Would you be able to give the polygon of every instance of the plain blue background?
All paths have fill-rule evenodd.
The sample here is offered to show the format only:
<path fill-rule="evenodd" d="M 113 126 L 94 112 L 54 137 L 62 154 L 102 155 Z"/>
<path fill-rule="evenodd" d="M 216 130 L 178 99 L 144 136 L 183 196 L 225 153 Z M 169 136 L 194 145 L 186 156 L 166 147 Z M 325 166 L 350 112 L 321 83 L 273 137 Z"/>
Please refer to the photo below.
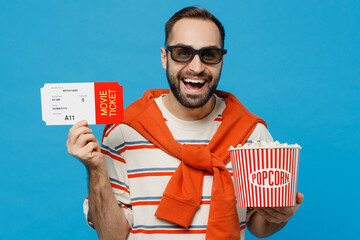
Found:
<path fill-rule="evenodd" d="M 139 97 L 147 88 L 167 88 L 165 73 L 161 66 L 159 49 L 164 43 L 164 23 L 178 10 L 189 5 L 203 5 L 222 21 L 226 31 L 225 46 L 228 50 L 219 89 L 233 92 L 252 112 L 265 119 L 274 138 L 282 142 L 299 143 L 303 148 L 300 155 L 299 181 L 298 190 L 304 193 L 305 200 L 299 211 L 284 229 L 268 239 L 352 239 L 358 233 L 359 199 L 359 101 L 358 92 L 360 88 L 360 2 L 356 0 L 315 0 L 181 1 L 139 0 L 135 2 L 125 1 L 40 1 L 0 0 L 0 74 L 1 86 L 0 103 L 1 142 L 0 187 L 0 239 L 97 239 L 96 233 L 87 226 L 82 211 L 82 203 L 87 194 L 87 178 L 85 169 L 79 161 L 67 154 L 65 144 L 70 126 L 47 126 L 41 121 L 40 89 L 45 83 L 117 81 L 124 87 L 124 102 L 126 106 Z M 99 140 L 103 126 L 92 126 Z M 246 239 L 255 239 L 248 231 Z"/>

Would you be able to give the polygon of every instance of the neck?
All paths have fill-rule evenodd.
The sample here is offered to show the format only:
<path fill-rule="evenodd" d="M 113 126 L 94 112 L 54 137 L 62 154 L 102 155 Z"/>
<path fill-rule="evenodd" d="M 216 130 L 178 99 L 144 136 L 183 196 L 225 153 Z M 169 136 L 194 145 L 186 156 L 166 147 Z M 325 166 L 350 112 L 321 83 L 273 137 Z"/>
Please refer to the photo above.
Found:
<path fill-rule="evenodd" d="M 176 117 L 183 120 L 190 121 L 199 120 L 203 118 L 209 114 L 213 109 L 215 105 L 216 101 L 215 97 L 213 95 L 211 98 L 203 107 L 197 108 L 188 108 L 182 105 L 175 97 L 172 93 L 171 90 L 169 94 L 164 96 L 162 100 L 164 105 L 168 110 L 168 111 Z"/>

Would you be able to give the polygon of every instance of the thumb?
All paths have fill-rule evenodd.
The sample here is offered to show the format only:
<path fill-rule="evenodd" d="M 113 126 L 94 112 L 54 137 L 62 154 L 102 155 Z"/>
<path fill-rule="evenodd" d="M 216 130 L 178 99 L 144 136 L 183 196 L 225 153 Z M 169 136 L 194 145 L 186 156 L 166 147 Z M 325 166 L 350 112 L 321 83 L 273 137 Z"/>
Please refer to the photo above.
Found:
<path fill-rule="evenodd" d="M 297 193 L 296 197 L 296 201 L 299 205 L 300 204 L 302 203 L 304 199 L 304 195 L 302 193 L 298 192 Z"/>

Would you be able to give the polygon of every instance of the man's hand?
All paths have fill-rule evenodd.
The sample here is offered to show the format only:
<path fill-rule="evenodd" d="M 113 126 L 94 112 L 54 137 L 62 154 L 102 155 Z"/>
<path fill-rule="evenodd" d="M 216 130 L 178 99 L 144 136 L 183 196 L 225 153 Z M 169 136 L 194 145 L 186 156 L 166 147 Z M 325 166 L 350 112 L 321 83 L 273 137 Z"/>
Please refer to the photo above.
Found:
<path fill-rule="evenodd" d="M 287 207 L 270 207 L 254 208 L 256 212 L 263 216 L 268 222 L 273 223 L 280 223 L 287 222 L 295 213 L 299 208 L 304 199 L 304 195 L 303 194 L 298 192 L 296 196 L 296 204 L 295 206 Z"/>
<path fill-rule="evenodd" d="M 87 121 L 84 120 L 77 123 L 70 129 L 66 145 L 69 153 L 77 158 L 84 163 L 87 169 L 94 169 L 100 166 L 104 161 L 103 155 L 101 153 L 100 144 L 92 133 L 92 129 L 88 128 Z"/>
<path fill-rule="evenodd" d="M 250 218 L 249 222 L 247 224 L 248 230 L 256 236 L 256 237 L 261 238 L 267 237 L 278 231 L 284 227 L 289 219 L 292 217 L 299 208 L 304 199 L 304 195 L 300 193 L 297 193 L 296 198 L 297 202 L 295 206 L 287 207 L 270 207 L 254 208 L 255 211 Z"/>

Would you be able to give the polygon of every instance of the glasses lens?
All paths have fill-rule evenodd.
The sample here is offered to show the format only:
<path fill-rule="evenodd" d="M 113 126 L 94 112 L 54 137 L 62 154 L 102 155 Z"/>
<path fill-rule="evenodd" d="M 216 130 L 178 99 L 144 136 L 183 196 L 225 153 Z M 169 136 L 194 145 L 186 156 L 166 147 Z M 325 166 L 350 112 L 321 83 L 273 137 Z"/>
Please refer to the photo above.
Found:
<path fill-rule="evenodd" d="M 217 49 L 204 49 L 201 53 L 201 57 L 204 62 L 209 63 L 211 64 L 220 62 L 221 58 L 221 50 Z"/>
<path fill-rule="evenodd" d="M 172 50 L 172 56 L 174 60 L 183 62 L 186 61 L 190 60 L 192 57 L 193 53 L 191 49 L 192 48 L 180 47 L 174 47 Z"/>

